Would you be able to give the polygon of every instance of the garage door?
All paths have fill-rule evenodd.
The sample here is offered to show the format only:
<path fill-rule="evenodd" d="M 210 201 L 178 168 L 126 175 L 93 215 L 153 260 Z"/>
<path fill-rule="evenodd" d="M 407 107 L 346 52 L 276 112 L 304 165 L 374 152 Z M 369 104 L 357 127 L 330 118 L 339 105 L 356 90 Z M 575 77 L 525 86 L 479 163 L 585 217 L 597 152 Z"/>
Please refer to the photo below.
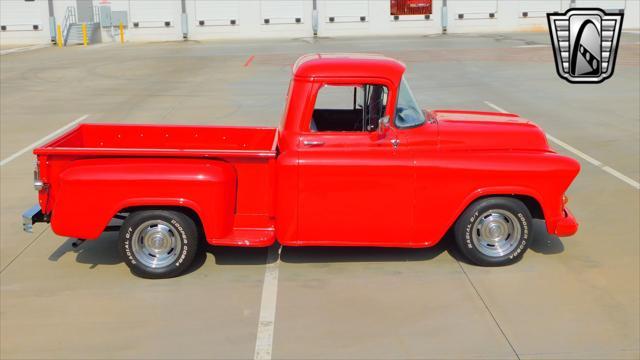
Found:
<path fill-rule="evenodd" d="M 134 27 L 156 27 L 175 26 L 174 14 L 181 12 L 179 1 L 147 0 L 143 1 L 130 1 L 131 23 L 132 21 Z"/>
<path fill-rule="evenodd" d="M 283 23 L 300 23 L 304 22 L 303 5 L 303 0 L 260 0 L 260 9 L 261 17 L 264 23 L 274 24 Z"/>
<path fill-rule="evenodd" d="M 199 25 L 233 25 L 238 24 L 239 14 L 239 1 L 219 0 L 195 0 L 195 18 Z"/>
<path fill-rule="evenodd" d="M 483 19 L 490 19 L 497 14 L 498 6 L 498 2 L 494 0 L 452 0 L 448 2 L 449 11 L 453 17 L 460 20 Z"/>
<path fill-rule="evenodd" d="M 32 1 L 18 0 L 0 0 L 0 24 L 3 30 L 7 31 L 42 30 L 42 8 L 47 6 L 46 0 L 36 0 Z"/>
<path fill-rule="evenodd" d="M 610 11 L 615 10 L 617 11 L 625 9 L 626 4 L 626 0 L 576 0 L 576 7 L 595 7 L 600 8 L 606 11 Z M 638 0 L 633 0 L 636 1 Z"/>
<path fill-rule="evenodd" d="M 546 14 L 552 12 L 562 12 L 568 7 L 569 3 L 568 1 L 564 1 L 564 8 L 563 5 L 563 1 L 559 0 L 540 0 L 536 1 L 523 1 L 518 3 L 519 7 L 519 16 L 522 17 L 534 18 L 535 17 L 546 17 Z"/>
<path fill-rule="evenodd" d="M 369 0 L 345 0 L 343 1 L 328 1 L 326 4 L 325 13 L 325 21 L 330 22 L 352 22 L 367 21 L 369 18 Z"/>

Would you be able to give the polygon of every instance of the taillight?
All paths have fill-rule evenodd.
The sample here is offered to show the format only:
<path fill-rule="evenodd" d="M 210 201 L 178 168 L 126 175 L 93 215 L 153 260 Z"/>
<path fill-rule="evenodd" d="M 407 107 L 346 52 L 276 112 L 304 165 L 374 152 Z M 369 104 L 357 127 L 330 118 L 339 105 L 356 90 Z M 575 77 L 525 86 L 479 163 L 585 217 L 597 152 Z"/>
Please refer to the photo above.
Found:
<path fill-rule="evenodd" d="M 43 190 L 42 189 L 46 186 L 40 178 L 39 167 L 39 162 L 37 162 L 35 166 L 34 173 L 34 189 L 37 191 Z"/>

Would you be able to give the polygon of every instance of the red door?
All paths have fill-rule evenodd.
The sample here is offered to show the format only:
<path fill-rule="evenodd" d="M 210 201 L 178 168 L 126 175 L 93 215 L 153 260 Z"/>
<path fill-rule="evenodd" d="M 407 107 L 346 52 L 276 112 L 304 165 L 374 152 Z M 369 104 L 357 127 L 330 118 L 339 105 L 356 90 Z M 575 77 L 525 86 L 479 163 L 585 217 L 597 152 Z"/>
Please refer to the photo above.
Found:
<path fill-rule="evenodd" d="M 414 170 L 412 158 L 407 146 L 394 130 L 390 129 L 384 138 L 375 141 L 369 132 L 313 132 L 301 134 L 299 142 L 299 239 L 302 243 L 325 245 L 407 246 L 412 243 L 414 211 Z"/>

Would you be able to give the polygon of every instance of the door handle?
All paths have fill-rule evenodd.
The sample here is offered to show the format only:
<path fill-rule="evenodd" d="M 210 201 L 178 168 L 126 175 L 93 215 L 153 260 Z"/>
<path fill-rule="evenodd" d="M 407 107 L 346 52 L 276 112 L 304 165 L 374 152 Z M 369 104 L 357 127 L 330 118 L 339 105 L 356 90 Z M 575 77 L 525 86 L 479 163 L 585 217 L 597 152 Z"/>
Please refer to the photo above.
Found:
<path fill-rule="evenodd" d="M 313 146 L 320 146 L 324 145 L 324 142 L 322 141 L 313 141 L 305 140 L 304 142 L 303 140 L 303 145 L 306 146 L 312 147 Z"/>
<path fill-rule="evenodd" d="M 400 142 L 400 140 L 398 139 L 392 139 L 391 141 L 390 139 L 391 145 L 392 143 L 393 148 L 397 148 L 399 146 Z"/>

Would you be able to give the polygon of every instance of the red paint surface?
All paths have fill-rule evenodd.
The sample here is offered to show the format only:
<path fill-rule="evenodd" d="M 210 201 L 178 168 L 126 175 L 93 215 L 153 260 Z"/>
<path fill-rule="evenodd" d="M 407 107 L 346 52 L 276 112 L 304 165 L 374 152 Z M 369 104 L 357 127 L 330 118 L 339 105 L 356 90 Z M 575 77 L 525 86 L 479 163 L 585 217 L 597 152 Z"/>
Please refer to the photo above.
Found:
<path fill-rule="evenodd" d="M 244 65 L 244 67 L 248 67 L 254 59 L 255 56 L 253 55 L 251 56 L 250 56 L 247 60 Z"/>
<path fill-rule="evenodd" d="M 390 0 L 390 11 L 391 15 L 423 15 L 432 14 L 432 0 Z"/>
<path fill-rule="evenodd" d="M 296 62 L 280 129 L 228 127 L 84 124 L 35 151 L 39 157 L 41 177 L 48 187 L 40 192 L 40 203 L 45 213 L 50 213 L 53 230 L 60 235 L 90 239 L 98 237 L 114 214 L 127 208 L 143 206 L 189 208 L 200 218 L 208 243 L 241 246 L 268 246 L 277 238 L 284 245 L 351 245 L 421 247 L 435 245 L 469 204 L 481 197 L 496 195 L 527 197 L 540 204 L 549 233 L 568 237 L 577 231 L 577 222 L 562 202 L 562 196 L 580 170 L 577 161 L 551 151 L 539 126 L 512 114 L 464 111 L 430 111 L 430 121 L 412 129 L 391 128 L 381 137 L 369 133 L 313 132 L 307 131 L 318 90 L 325 84 L 384 84 L 390 90 L 386 115 L 393 119 L 398 86 L 405 69 L 402 63 L 381 56 L 345 55 L 308 55 Z M 323 146 L 305 147 L 304 140 L 324 142 Z M 398 140 L 401 144 L 395 149 L 390 140 Z"/>

